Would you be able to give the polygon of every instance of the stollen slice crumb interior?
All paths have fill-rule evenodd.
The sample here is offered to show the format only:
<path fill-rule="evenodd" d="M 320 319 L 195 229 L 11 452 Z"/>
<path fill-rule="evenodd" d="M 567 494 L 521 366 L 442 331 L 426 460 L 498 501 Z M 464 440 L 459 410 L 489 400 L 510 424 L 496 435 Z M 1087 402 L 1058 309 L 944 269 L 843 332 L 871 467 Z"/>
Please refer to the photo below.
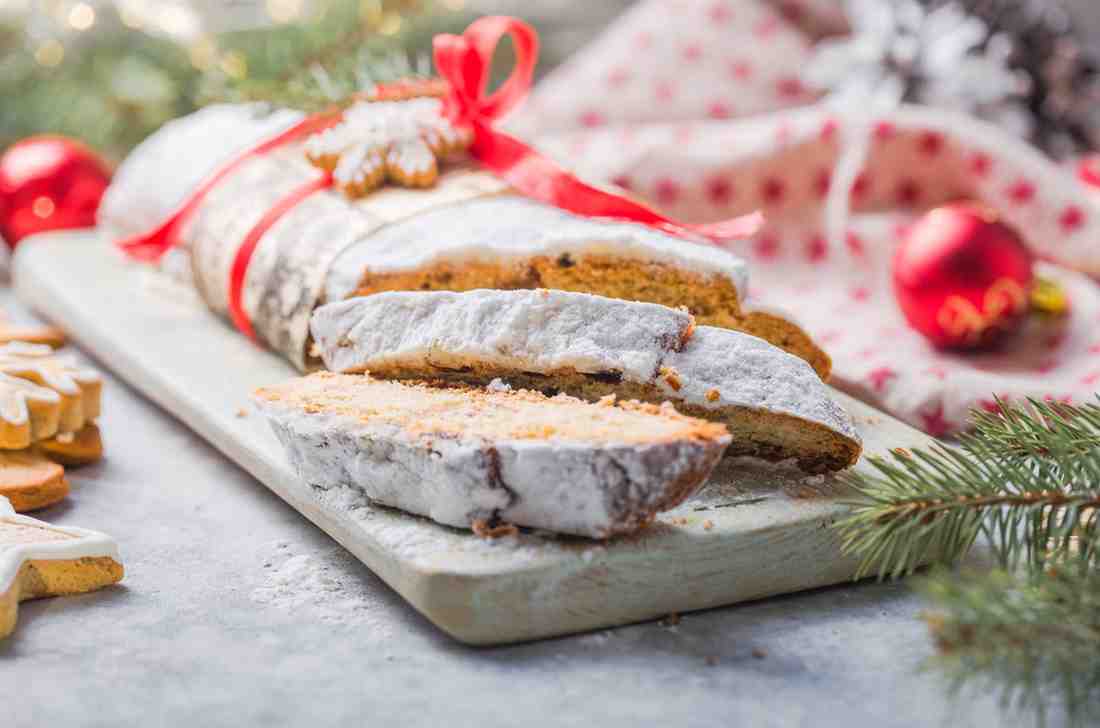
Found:
<path fill-rule="evenodd" d="M 316 489 L 353 488 L 380 504 L 429 517 L 439 523 L 464 528 L 505 523 L 597 538 L 632 532 L 688 498 L 703 484 L 731 440 L 724 426 L 679 414 L 670 406 L 605 400 L 596 404 L 564 395 L 548 397 L 538 392 L 417 382 L 382 381 L 367 375 L 348 375 L 320 372 L 256 391 L 254 397 L 303 480 Z"/>
<path fill-rule="evenodd" d="M 611 395 L 655 403 L 670 401 L 682 413 L 723 423 L 734 437 L 728 453 L 777 460 L 794 459 L 807 471 L 838 470 L 857 462 L 862 443 L 850 417 L 833 399 L 828 389 L 807 362 L 754 336 L 718 327 L 698 326 L 688 312 L 656 304 L 626 301 L 587 294 L 543 289 L 534 291 L 386 292 L 326 305 L 315 311 L 310 329 L 327 369 L 344 373 L 369 372 L 376 377 L 400 379 L 437 379 L 481 385 L 498 378 L 512 387 L 565 393 L 591 401 Z"/>

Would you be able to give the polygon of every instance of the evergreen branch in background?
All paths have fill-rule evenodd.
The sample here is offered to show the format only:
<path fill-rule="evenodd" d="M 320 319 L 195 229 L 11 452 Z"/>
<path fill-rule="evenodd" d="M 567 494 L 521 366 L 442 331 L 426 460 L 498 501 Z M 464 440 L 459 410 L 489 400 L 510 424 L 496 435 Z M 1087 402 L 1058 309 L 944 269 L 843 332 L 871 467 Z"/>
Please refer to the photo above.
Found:
<path fill-rule="evenodd" d="M 228 63 L 212 64 L 201 79 L 199 103 L 261 101 L 313 112 L 347 100 L 354 94 L 379 82 L 431 74 L 431 40 L 437 33 L 460 33 L 472 18 L 469 14 L 438 10 L 434 3 L 414 0 L 391 0 L 376 7 L 393 6 L 389 11 L 364 10 L 366 3 L 332 0 L 317 14 L 304 23 L 225 33 L 217 41 L 223 55 L 233 60 Z"/>
<path fill-rule="evenodd" d="M 428 71 L 432 36 L 442 32 L 461 32 L 472 16 L 448 10 L 432 0 L 317 0 L 315 11 L 292 22 L 202 36 L 185 44 L 127 26 L 111 4 L 99 6 L 93 30 L 29 46 L 25 30 L 16 19 L 0 27 L 0 96 L 14 101 L 0 105 L 0 149 L 24 137 L 42 133 L 58 133 L 80 138 L 116 161 L 164 122 L 195 110 L 199 105 L 220 101 L 262 101 L 309 111 L 328 106 L 378 82 Z"/>
<path fill-rule="evenodd" d="M 1100 446 L 1100 406 L 1089 404 L 1081 407 L 1036 401 L 1029 402 L 1030 416 L 1021 416 L 1020 409 L 1006 408 L 1002 401 L 997 400 L 997 412 L 976 411 L 972 416 L 976 436 L 985 442 L 989 450 L 1005 457 L 1032 457 L 1044 459 L 1074 458 Z M 1052 444 L 1060 449 L 1051 450 Z"/>
<path fill-rule="evenodd" d="M 930 562 L 952 563 L 966 554 L 980 534 L 988 539 L 1002 568 L 1011 570 L 1023 563 L 1040 571 L 1048 564 L 1072 560 L 1095 567 L 1100 543 L 1100 408 L 1093 404 L 1077 407 L 1030 401 L 1024 405 L 1001 405 L 1001 412 L 976 416 L 977 431 L 961 438 L 959 447 L 940 445 L 911 450 L 895 450 L 889 458 L 869 458 L 874 474 L 855 473 L 849 480 L 862 499 L 852 504 L 853 514 L 838 524 L 845 550 L 863 557 L 860 576 L 876 571 L 880 578 L 903 576 Z"/>
<path fill-rule="evenodd" d="M 940 570 L 921 582 L 920 589 L 935 605 L 935 611 L 926 616 L 938 653 L 933 663 L 947 675 L 955 695 L 997 693 L 1004 708 L 1034 712 L 1043 725 L 1052 704 L 1060 705 L 1073 725 L 1087 725 L 1100 711 L 1100 576 L 1093 570 L 1077 566 L 1015 578 L 1002 571 L 960 575 Z"/>
<path fill-rule="evenodd" d="M 66 49 L 60 43 L 44 44 L 35 51 L 26 47 L 22 28 L 17 25 L 0 26 L 0 95 L 7 100 L 0 105 L 0 149 L 26 136 L 47 132 L 77 136 L 112 157 L 119 157 L 162 123 L 194 109 L 191 98 L 198 75 L 191 64 L 186 50 L 170 40 L 133 31 L 123 26 L 116 17 L 103 17 L 93 42 Z"/>

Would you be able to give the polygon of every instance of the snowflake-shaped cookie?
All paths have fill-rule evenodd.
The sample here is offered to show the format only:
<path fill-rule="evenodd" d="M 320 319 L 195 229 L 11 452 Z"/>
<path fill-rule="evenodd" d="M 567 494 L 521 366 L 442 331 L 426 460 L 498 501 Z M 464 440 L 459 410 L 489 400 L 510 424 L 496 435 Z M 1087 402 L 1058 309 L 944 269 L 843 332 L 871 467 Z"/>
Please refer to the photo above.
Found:
<path fill-rule="evenodd" d="M 472 142 L 472 131 L 455 126 L 441 114 L 442 102 L 439 98 L 422 97 L 395 101 L 364 101 L 350 107 L 338 125 L 310 137 L 306 142 L 306 154 L 311 163 L 332 173 L 337 185 L 351 198 L 361 198 L 388 181 L 406 187 L 420 188 L 432 186 L 438 177 L 439 160 L 467 149 Z"/>
<path fill-rule="evenodd" d="M 0 347 L 0 373 L 31 382 L 54 392 L 60 397 L 60 417 L 55 429 L 60 432 L 76 432 L 99 415 L 102 381 L 98 372 L 81 366 L 67 358 L 58 356 L 47 346 L 17 342 Z"/>

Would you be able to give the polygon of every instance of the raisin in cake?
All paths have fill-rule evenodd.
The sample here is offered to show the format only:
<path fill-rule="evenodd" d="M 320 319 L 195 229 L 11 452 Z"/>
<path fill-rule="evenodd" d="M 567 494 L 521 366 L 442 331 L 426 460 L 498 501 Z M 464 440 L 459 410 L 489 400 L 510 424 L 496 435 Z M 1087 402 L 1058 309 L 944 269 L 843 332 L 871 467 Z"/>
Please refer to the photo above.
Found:
<path fill-rule="evenodd" d="M 388 292 L 326 305 L 315 311 L 310 328 L 328 369 L 348 373 L 368 371 L 382 378 L 411 379 L 435 378 L 480 385 L 498 378 L 515 387 L 544 391 L 560 391 L 592 401 L 610 395 L 650 402 L 671 401 L 683 413 L 724 423 L 735 437 L 728 452 L 780 460 L 794 457 L 807 471 L 834 470 L 855 464 L 862 446 L 849 416 L 833 401 L 826 386 L 806 362 L 755 337 L 725 329 L 696 325 L 690 313 L 656 304 L 624 301 L 586 294 L 541 289 L 536 291 Z"/>
<path fill-rule="evenodd" d="M 636 403 L 590 403 L 563 395 L 550 398 L 536 392 L 376 380 L 372 377 L 321 372 L 257 391 L 254 396 L 304 481 L 317 488 L 349 487 L 359 489 L 375 502 L 429 517 L 438 522 L 463 528 L 496 521 L 597 538 L 634 531 L 694 493 L 705 481 L 731 439 L 723 426 L 678 414 L 670 407 Z"/>

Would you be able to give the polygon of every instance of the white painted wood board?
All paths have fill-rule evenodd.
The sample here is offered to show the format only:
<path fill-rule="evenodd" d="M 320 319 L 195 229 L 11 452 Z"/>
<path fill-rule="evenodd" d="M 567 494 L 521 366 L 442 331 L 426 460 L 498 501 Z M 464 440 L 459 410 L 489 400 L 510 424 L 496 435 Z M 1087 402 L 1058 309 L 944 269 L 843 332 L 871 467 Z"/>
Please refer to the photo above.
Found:
<path fill-rule="evenodd" d="M 88 231 L 43 235 L 20 245 L 12 272 L 18 297 L 57 325 L 108 368 L 189 426 L 354 554 L 431 621 L 458 640 L 475 644 L 505 643 L 578 632 L 834 584 L 852 578 L 857 563 L 843 556 L 830 524 L 845 513 L 844 494 L 832 475 L 823 479 L 744 460 L 724 462 L 701 493 L 636 536 L 605 542 L 547 537 L 531 534 L 490 542 L 422 518 L 371 505 L 351 492 L 318 492 L 298 479 L 262 417 L 250 408 L 249 392 L 297 374 L 285 361 L 255 346 L 201 306 L 188 290 L 168 284 L 157 274 L 124 260 L 97 233 Z M 839 392 L 836 398 L 853 414 L 869 453 L 926 444 L 928 436 Z"/>

